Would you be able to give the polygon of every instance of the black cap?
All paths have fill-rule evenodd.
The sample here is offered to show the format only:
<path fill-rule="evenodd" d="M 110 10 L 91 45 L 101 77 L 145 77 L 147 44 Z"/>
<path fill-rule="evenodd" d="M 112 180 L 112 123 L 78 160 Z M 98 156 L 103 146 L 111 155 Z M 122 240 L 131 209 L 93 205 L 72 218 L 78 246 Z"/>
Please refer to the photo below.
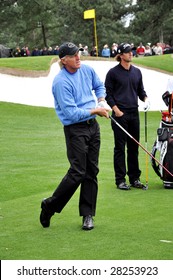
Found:
<path fill-rule="evenodd" d="M 122 43 L 118 46 L 117 50 L 117 54 L 121 54 L 131 52 L 131 45 L 127 43 Z"/>
<path fill-rule="evenodd" d="M 66 42 L 62 44 L 59 48 L 59 58 L 62 58 L 66 56 L 67 55 L 73 55 L 80 50 L 83 51 L 83 48 L 81 48 L 77 47 L 74 43 L 70 42 Z"/>

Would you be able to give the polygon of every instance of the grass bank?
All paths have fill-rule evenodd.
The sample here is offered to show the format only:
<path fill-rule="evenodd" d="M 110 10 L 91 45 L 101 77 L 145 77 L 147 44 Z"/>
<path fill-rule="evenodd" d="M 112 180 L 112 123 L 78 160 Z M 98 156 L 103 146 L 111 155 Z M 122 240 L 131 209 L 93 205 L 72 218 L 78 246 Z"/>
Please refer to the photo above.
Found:
<path fill-rule="evenodd" d="M 18 75 L 22 72 L 30 75 L 32 71 L 36 75 L 40 72 L 41 75 L 47 75 L 49 71 L 51 64 L 57 61 L 59 57 L 55 56 L 41 56 L 37 57 L 31 57 L 9 58 L 1 58 L 0 61 L 0 73 L 4 73 L 5 70 L 8 74 L 15 73 L 16 70 L 16 75 Z M 170 54 L 159 56 L 144 57 L 140 58 L 141 57 L 133 58 L 133 63 L 140 66 L 147 67 L 151 69 L 155 69 L 155 70 L 164 72 L 165 73 L 173 74 L 173 55 Z M 110 58 L 105 59 L 101 57 L 96 58 L 92 57 L 87 57 L 81 56 L 82 61 L 86 60 L 103 61 L 114 61 L 114 59 Z"/>

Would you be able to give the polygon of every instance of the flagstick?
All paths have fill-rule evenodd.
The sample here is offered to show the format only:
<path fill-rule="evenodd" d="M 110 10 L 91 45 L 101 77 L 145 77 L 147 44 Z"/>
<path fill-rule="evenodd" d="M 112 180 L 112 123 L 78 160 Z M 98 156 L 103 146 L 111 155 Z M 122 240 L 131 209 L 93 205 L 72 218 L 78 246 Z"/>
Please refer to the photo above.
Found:
<path fill-rule="evenodd" d="M 96 48 L 96 52 L 98 58 L 98 44 L 97 37 L 96 24 L 96 16 L 95 14 L 94 21 L 94 30 L 95 38 Z"/>

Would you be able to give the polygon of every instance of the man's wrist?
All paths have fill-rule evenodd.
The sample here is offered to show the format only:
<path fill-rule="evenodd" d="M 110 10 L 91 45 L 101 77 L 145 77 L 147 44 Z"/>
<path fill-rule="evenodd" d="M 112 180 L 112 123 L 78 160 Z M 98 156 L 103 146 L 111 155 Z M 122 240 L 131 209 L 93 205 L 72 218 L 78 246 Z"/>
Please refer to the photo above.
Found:
<path fill-rule="evenodd" d="M 103 101 L 105 101 L 105 98 L 104 97 L 100 97 L 99 99 L 98 97 L 98 102 Z"/>

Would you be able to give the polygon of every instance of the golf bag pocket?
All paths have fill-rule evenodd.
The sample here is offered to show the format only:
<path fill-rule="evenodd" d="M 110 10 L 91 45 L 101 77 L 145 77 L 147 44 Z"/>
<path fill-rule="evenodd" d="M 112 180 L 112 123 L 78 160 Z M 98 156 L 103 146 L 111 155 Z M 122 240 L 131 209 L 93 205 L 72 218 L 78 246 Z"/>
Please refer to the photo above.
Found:
<path fill-rule="evenodd" d="M 157 129 L 158 141 L 166 141 L 168 138 L 168 133 L 169 135 L 168 130 L 167 128 L 159 128 Z"/>
<path fill-rule="evenodd" d="M 167 137 L 168 135 L 167 141 L 164 141 L 162 145 L 162 148 L 160 154 L 160 159 L 164 166 L 173 174 L 173 128 L 169 128 L 167 132 Z M 162 168 L 162 178 L 164 182 L 164 183 L 169 182 L 173 182 L 173 177 L 164 170 Z"/>

